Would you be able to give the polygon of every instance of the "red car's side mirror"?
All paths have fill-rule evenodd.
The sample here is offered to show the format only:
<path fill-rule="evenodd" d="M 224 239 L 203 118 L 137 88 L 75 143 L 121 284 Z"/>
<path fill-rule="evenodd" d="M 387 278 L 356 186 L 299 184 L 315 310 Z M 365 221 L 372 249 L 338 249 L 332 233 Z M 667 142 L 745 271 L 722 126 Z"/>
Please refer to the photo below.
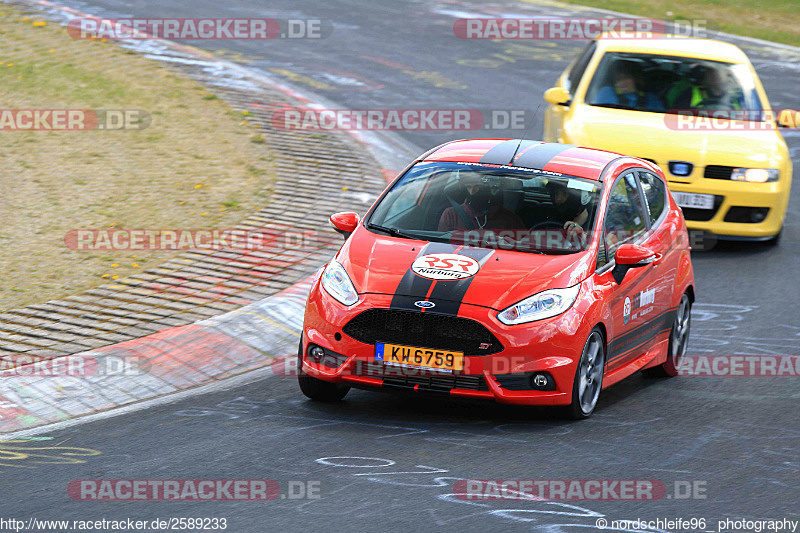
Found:
<path fill-rule="evenodd" d="M 633 244 L 621 244 L 615 252 L 615 260 L 616 264 L 631 267 L 644 266 L 652 262 L 655 258 L 655 252 L 645 247 Z"/>
<path fill-rule="evenodd" d="M 652 263 L 656 258 L 656 253 L 645 247 L 632 244 L 621 244 L 615 253 L 615 261 L 616 265 L 612 272 L 615 280 L 620 285 L 625 275 L 629 269 L 643 267 Z"/>
<path fill-rule="evenodd" d="M 351 212 L 344 212 L 340 213 L 336 213 L 330 217 L 330 222 L 336 231 L 344 235 L 345 239 L 357 228 L 359 221 L 359 217 L 357 213 Z"/>

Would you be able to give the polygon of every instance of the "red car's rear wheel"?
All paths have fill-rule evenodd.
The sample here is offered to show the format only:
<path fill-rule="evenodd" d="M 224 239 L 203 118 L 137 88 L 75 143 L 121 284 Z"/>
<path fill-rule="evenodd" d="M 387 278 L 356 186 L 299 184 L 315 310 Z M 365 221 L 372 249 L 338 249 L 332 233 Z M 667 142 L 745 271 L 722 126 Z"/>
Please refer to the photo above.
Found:
<path fill-rule="evenodd" d="M 668 354 L 666 362 L 661 365 L 643 370 L 644 375 L 650 377 L 672 377 L 677 375 L 680 367 L 681 361 L 685 354 L 687 349 L 691 323 L 691 301 L 687 293 L 684 293 L 679 304 L 676 315 L 670 334 L 668 348 Z"/>

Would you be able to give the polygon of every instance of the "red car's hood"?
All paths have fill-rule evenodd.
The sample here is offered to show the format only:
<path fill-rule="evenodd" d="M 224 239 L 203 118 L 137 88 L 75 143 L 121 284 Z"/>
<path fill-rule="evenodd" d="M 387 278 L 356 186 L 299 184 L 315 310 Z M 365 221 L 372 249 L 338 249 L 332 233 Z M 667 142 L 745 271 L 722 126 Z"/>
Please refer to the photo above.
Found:
<path fill-rule="evenodd" d="M 340 251 L 337 260 L 346 268 L 358 293 L 391 294 L 407 302 L 423 300 L 456 302 L 483 306 L 501 310 L 527 297 L 546 289 L 572 286 L 588 276 L 593 265 L 587 252 L 562 255 L 548 255 L 470 247 L 397 238 L 375 234 L 359 226 Z M 465 264 L 472 262 L 477 271 L 474 275 L 457 280 L 431 280 L 412 271 L 412 264 L 421 257 L 436 253 L 463 255 L 469 257 Z"/>

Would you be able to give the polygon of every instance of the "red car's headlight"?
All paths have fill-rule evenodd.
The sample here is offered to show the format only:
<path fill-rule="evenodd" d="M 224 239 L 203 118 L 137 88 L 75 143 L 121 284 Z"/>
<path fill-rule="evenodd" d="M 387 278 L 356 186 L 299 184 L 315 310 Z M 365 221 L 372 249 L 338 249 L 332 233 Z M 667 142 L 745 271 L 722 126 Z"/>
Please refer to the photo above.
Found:
<path fill-rule="evenodd" d="M 571 307 L 576 299 L 580 289 L 580 283 L 571 287 L 562 289 L 550 289 L 539 293 L 523 300 L 501 312 L 497 316 L 498 320 L 507 325 L 512 325 L 530 322 L 552 317 L 561 314 Z"/>
<path fill-rule="evenodd" d="M 322 275 L 321 284 L 324 289 L 335 299 L 345 305 L 350 306 L 354 304 L 358 301 L 358 295 L 345 269 L 333 259 L 326 268 Z"/>

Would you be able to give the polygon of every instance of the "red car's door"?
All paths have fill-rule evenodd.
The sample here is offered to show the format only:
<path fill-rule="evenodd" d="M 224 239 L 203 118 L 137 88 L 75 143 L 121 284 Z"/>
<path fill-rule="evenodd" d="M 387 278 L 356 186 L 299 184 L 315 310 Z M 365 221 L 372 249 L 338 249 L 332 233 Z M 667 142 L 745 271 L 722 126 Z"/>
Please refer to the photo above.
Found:
<path fill-rule="evenodd" d="M 612 372 L 644 354 L 651 345 L 659 327 L 653 319 L 661 315 L 663 302 L 659 295 L 663 290 L 658 281 L 656 271 L 662 264 L 663 257 L 659 256 L 652 265 L 629 269 L 619 284 L 614 278 L 614 254 L 619 245 L 630 242 L 654 248 L 655 252 L 660 254 L 662 250 L 662 236 L 648 233 L 649 218 L 638 183 L 636 171 L 628 171 L 617 178 L 612 187 L 606 209 L 603 225 L 603 248 L 599 254 L 596 283 L 611 311 L 606 368 L 606 372 Z"/>
<path fill-rule="evenodd" d="M 650 269 L 650 286 L 654 291 L 652 309 L 646 313 L 640 312 L 639 316 L 651 325 L 653 335 L 649 346 L 670 329 L 673 322 L 672 309 L 673 294 L 680 256 L 678 245 L 680 241 L 675 238 L 677 229 L 666 222 L 668 211 L 667 187 L 664 181 L 653 173 L 642 170 L 638 172 L 644 207 L 650 219 L 650 230 L 647 237 L 641 244 L 657 253 L 657 257 Z"/>

